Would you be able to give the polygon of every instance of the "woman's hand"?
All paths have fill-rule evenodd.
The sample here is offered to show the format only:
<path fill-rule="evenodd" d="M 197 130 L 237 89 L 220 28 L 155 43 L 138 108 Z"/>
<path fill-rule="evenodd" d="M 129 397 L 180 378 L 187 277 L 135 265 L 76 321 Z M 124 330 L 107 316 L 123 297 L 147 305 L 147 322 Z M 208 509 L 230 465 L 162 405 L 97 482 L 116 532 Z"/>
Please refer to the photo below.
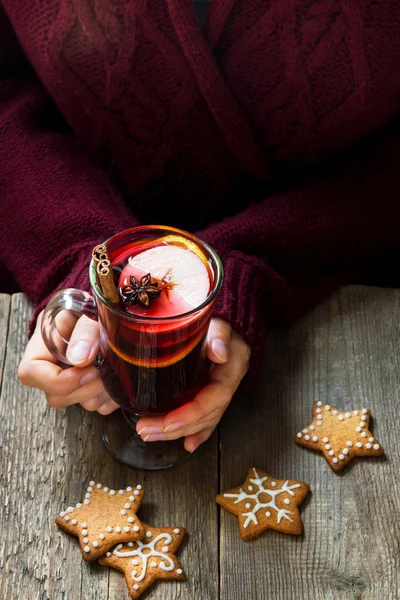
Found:
<path fill-rule="evenodd" d="M 96 359 L 99 349 L 99 327 L 97 322 L 82 315 L 77 321 L 70 312 L 64 311 L 57 316 L 57 326 L 65 337 L 70 339 L 66 358 L 75 366 L 66 369 L 59 366 L 57 360 L 48 350 L 42 338 L 41 331 L 41 324 L 43 313 L 39 315 L 35 331 L 28 344 L 18 369 L 18 377 L 24 385 L 44 390 L 48 402 L 52 407 L 61 408 L 74 404 L 79 403 L 88 411 L 97 411 L 105 416 L 120 407 L 109 397 L 103 386 L 98 369 L 90 365 Z"/>
<path fill-rule="evenodd" d="M 192 401 L 162 417 L 141 418 L 137 425 L 137 431 L 145 441 L 173 440 L 185 436 L 185 447 L 187 451 L 192 452 L 211 435 L 229 404 L 241 381 L 247 372 L 250 358 L 250 348 L 242 338 L 234 332 L 228 323 L 217 317 L 211 320 L 206 343 L 206 350 L 208 358 L 214 363 L 211 367 L 208 385 L 202 389 Z"/>

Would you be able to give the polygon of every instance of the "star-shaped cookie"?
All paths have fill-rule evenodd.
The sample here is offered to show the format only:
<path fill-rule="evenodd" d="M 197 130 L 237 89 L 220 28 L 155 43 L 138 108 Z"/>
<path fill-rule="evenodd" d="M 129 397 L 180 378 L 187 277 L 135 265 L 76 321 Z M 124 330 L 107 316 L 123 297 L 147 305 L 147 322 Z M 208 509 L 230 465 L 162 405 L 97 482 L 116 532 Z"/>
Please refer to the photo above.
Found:
<path fill-rule="evenodd" d="M 382 445 L 378 442 L 369 430 L 370 411 L 365 408 L 343 412 L 319 400 L 313 404 L 312 415 L 312 423 L 295 435 L 294 439 L 299 445 L 322 452 L 330 467 L 335 471 L 339 471 L 355 457 L 378 456 L 384 453 Z"/>
<path fill-rule="evenodd" d="M 125 489 L 115 490 L 109 488 L 100 483 L 91 481 L 87 490 L 83 502 L 69 507 L 57 516 L 55 522 L 63 530 L 78 537 L 83 557 L 86 561 L 94 561 L 118 543 L 132 541 L 143 538 L 145 533 L 144 527 L 138 518 L 136 513 L 140 506 L 145 492 L 140 484 L 133 488 L 129 486 Z"/>
<path fill-rule="evenodd" d="M 305 482 L 290 480 L 282 480 L 272 477 L 261 470 L 253 467 L 249 469 L 246 479 L 243 485 L 219 494 L 216 498 L 217 503 L 226 510 L 238 516 L 240 535 L 244 541 L 248 541 L 259 535 L 268 529 L 274 529 L 281 532 L 298 535 L 302 533 L 302 521 L 297 507 L 302 502 L 309 492 L 309 485 Z"/>
<path fill-rule="evenodd" d="M 185 528 L 155 528 L 145 524 L 145 537 L 141 540 L 118 545 L 99 560 L 100 564 L 112 567 L 124 573 L 130 595 L 135 600 L 157 580 L 184 580 L 185 576 L 175 554 L 186 534 Z"/>

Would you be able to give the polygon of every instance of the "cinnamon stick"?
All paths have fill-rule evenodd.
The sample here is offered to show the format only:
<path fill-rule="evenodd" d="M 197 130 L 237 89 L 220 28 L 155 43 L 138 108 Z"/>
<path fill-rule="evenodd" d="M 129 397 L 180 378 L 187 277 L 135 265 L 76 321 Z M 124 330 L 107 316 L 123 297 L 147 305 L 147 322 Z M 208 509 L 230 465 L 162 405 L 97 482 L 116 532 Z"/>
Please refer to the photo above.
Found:
<path fill-rule="evenodd" d="M 98 262 L 102 260 L 108 260 L 108 252 L 106 246 L 103 244 L 99 244 L 93 249 L 92 253 L 92 257 L 97 266 Z"/>
<path fill-rule="evenodd" d="M 110 302 L 117 305 L 120 301 L 119 295 L 115 285 L 110 260 L 104 259 L 98 262 L 96 267 L 96 271 L 99 277 L 99 283 L 104 295 Z"/>

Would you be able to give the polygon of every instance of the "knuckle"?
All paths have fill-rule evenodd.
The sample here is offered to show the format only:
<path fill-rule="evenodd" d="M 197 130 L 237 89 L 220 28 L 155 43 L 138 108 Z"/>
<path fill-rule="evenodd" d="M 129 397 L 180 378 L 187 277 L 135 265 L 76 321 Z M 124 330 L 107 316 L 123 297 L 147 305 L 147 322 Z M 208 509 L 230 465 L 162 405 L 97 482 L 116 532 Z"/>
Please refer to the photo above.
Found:
<path fill-rule="evenodd" d="M 29 364 L 22 360 L 18 367 L 17 374 L 18 377 L 22 384 L 27 385 L 29 385 L 30 377 L 30 370 L 28 365 Z"/>
<path fill-rule="evenodd" d="M 58 396 L 50 394 L 44 394 L 46 395 L 46 399 L 50 407 L 55 408 L 64 408 L 65 406 L 65 398 Z"/>

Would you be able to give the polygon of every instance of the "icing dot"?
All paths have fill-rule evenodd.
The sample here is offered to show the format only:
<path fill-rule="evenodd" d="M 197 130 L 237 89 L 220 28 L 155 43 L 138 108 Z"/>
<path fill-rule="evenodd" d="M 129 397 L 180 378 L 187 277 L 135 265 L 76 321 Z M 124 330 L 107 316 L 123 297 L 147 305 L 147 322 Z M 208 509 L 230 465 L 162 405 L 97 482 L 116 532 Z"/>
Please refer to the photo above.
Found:
<path fill-rule="evenodd" d="M 136 495 L 139 495 L 139 491 L 138 490 L 134 490 L 133 494 L 134 492 L 134 495 L 138 496 Z"/>
<path fill-rule="evenodd" d="M 321 422 L 317 422 L 317 426 L 321 426 L 322 424 L 322 420 Z"/>
<path fill-rule="evenodd" d="M 348 448 L 344 448 L 342 451 L 343 454 L 346 455 L 350 452 L 349 451 Z"/>
<path fill-rule="evenodd" d="M 139 490 L 143 489 L 142 488 L 142 487 L 140 484 L 135 487 Z"/>
<path fill-rule="evenodd" d="M 372 438 L 371 436 L 369 439 L 369 442 L 373 442 L 374 440 L 373 436 Z"/>
<path fill-rule="evenodd" d="M 309 426 L 309 428 L 311 431 L 315 430 L 315 426 L 313 424 Z"/>
<path fill-rule="evenodd" d="M 128 520 L 129 523 L 133 523 L 134 521 L 134 517 L 129 517 Z"/>
<path fill-rule="evenodd" d="M 81 509 L 82 508 L 82 504 L 81 503 L 77 503 L 79 504 L 76 504 L 76 508 Z"/>
<path fill-rule="evenodd" d="M 338 420 L 342 421 L 343 419 L 344 421 L 344 416 L 341 414 L 338 416 Z"/>
<path fill-rule="evenodd" d="M 140 526 L 135 525 L 133 529 L 134 529 L 135 532 L 138 532 L 140 528 L 138 527 Z"/>
<path fill-rule="evenodd" d="M 86 498 L 90 499 L 91 498 L 91 494 L 90 493 L 86 493 L 85 495 L 85 499 Z"/>
<path fill-rule="evenodd" d="M 362 448 L 362 443 L 360 442 L 356 442 L 356 447 L 361 448 Z"/>
<path fill-rule="evenodd" d="M 74 508 L 70 506 L 70 507 L 67 508 L 65 512 L 68 513 L 72 513 L 74 510 Z"/>
<path fill-rule="evenodd" d="M 352 413 L 349 412 L 345 413 L 345 417 L 348 418 L 352 417 L 351 416 L 351 414 Z"/>
<path fill-rule="evenodd" d="M 70 518 L 67 514 L 64 518 L 65 521 L 69 521 L 70 519 Z"/>
<path fill-rule="evenodd" d="M 271 485 L 272 487 L 276 487 L 276 485 L 277 485 L 275 481 L 271 481 Z"/>
<path fill-rule="evenodd" d="M 60 517 L 64 517 L 65 513 L 66 515 L 65 511 L 61 511 L 63 512 L 60 512 Z"/>
<path fill-rule="evenodd" d="M 126 490 L 127 492 L 131 492 L 132 490 L 132 486 L 131 488 L 130 486 L 126 488 Z"/>
<path fill-rule="evenodd" d="M 335 410 L 331 413 L 336 416 L 338 413 L 338 412 L 339 411 Z"/>
<path fill-rule="evenodd" d="M 289 503 L 290 505 L 290 500 L 287 498 L 285 498 L 284 501 L 284 503 L 288 505 Z"/>
<path fill-rule="evenodd" d="M 82 530 L 82 534 L 83 536 L 87 536 L 88 532 L 86 529 L 84 530 Z"/>
<path fill-rule="evenodd" d="M 124 510 L 122 510 L 119 512 L 123 515 L 126 515 L 127 514 L 126 510 L 122 509 Z"/>
<path fill-rule="evenodd" d="M 330 456 L 333 456 L 334 454 L 334 450 L 330 450 L 329 453 Z"/>
<path fill-rule="evenodd" d="M 122 532 L 121 531 L 121 528 L 119 527 L 115 527 L 115 531 L 118 533 Z"/>
<path fill-rule="evenodd" d="M 318 401 L 317 404 L 318 406 L 322 406 L 322 401 Z"/>
<path fill-rule="evenodd" d="M 105 535 L 104 534 L 100 534 L 99 537 L 100 540 L 104 540 L 105 539 Z"/>
<path fill-rule="evenodd" d="M 133 588 L 135 589 L 133 590 L 138 590 L 139 589 L 139 585 L 138 584 L 134 584 Z"/>
<path fill-rule="evenodd" d="M 361 432 L 361 437 L 367 437 L 367 433 L 364 431 Z"/>
<path fill-rule="evenodd" d="M 339 457 L 340 460 L 344 460 L 344 455 L 342 454 L 340 454 Z"/>
<path fill-rule="evenodd" d="M 303 429 L 303 433 L 307 433 L 308 431 L 308 429 Z"/>
<path fill-rule="evenodd" d="M 368 442 L 366 445 L 367 450 L 368 449 L 371 449 L 372 448 L 372 444 Z"/>
<path fill-rule="evenodd" d="M 379 450 L 380 447 L 379 444 L 374 444 L 373 448 L 376 450 Z"/>
<path fill-rule="evenodd" d="M 164 546 L 163 548 L 162 546 L 162 552 L 167 553 L 168 553 L 169 549 L 169 548 L 168 546 Z"/>
<path fill-rule="evenodd" d="M 329 450 L 331 449 L 331 445 L 330 444 L 326 444 L 325 447 L 328 451 Z"/>
<path fill-rule="evenodd" d="M 359 413 L 359 411 L 358 410 L 354 410 L 353 413 L 353 415 L 357 416 Z"/>
<path fill-rule="evenodd" d="M 89 546 L 85 546 L 84 549 L 85 553 L 89 553 L 90 551 L 90 550 Z"/>
<path fill-rule="evenodd" d="M 319 441 L 318 440 L 318 437 L 317 436 L 313 436 L 312 440 L 315 442 Z"/>
<path fill-rule="evenodd" d="M 328 443 L 329 442 L 329 438 L 325 437 L 324 437 L 322 441 L 325 443 Z"/>
<path fill-rule="evenodd" d="M 101 489 L 102 486 L 99 482 L 96 486 L 97 489 Z"/>
<path fill-rule="evenodd" d="M 132 542 L 128 542 L 128 546 L 131 547 L 135 546 L 134 545 L 134 543 Z M 133 562 L 132 563 L 135 565 L 139 564 L 137 563 L 139 562 L 135 559 L 131 561 Z"/>
<path fill-rule="evenodd" d="M 251 504 L 250 503 L 246 503 L 245 506 L 245 508 L 250 508 L 251 506 Z"/>
<path fill-rule="evenodd" d="M 367 414 L 368 410 L 364 408 L 363 407 L 362 412 L 363 414 Z"/>
<path fill-rule="evenodd" d="M 127 526 L 125 526 L 124 529 L 124 531 L 128 533 L 130 530 L 131 529 Z"/>
<path fill-rule="evenodd" d="M 248 488 L 249 491 L 252 491 L 253 490 L 253 486 L 249 485 Z"/>
<path fill-rule="evenodd" d="M 111 526 L 107 526 L 106 529 L 107 532 L 111 533 L 112 531 L 112 527 Z"/>
<path fill-rule="evenodd" d="M 367 416 L 366 415 L 362 415 L 361 418 L 364 422 L 367 418 Z"/>
<path fill-rule="evenodd" d="M 90 504 L 90 500 L 89 499 L 85 499 L 84 502 L 85 505 L 89 505 Z"/>
<path fill-rule="evenodd" d="M 307 435 L 305 435 L 305 440 L 308 440 L 306 441 L 310 440 L 310 437 L 307 433 Z"/>
<path fill-rule="evenodd" d="M 347 446 L 352 447 L 353 446 L 353 442 L 349 440 L 349 441 L 346 442 Z"/>
<path fill-rule="evenodd" d="M 331 408 L 331 406 L 329 405 L 325 405 L 325 410 L 329 411 Z"/>
<path fill-rule="evenodd" d="M 94 486 L 95 484 L 95 482 L 94 481 L 90 481 L 89 484 L 90 486 Z"/>
<path fill-rule="evenodd" d="M 110 490 L 109 494 L 113 496 L 113 494 L 114 496 L 116 492 L 114 491 L 116 490 L 111 489 L 113 490 Z"/>
<path fill-rule="evenodd" d="M 132 506 L 128 503 L 127 502 L 124 506 L 125 509 L 130 509 L 131 507 Z"/>
<path fill-rule="evenodd" d="M 93 490 L 93 489 L 90 485 L 87 489 L 87 492 L 92 492 Z"/>
<path fill-rule="evenodd" d="M 82 528 L 85 529 L 88 527 L 87 523 L 85 522 L 84 521 L 81 525 Z"/>
<path fill-rule="evenodd" d="M 322 418 L 322 414 L 317 414 L 317 419 L 322 420 L 323 416 Z"/>
<path fill-rule="evenodd" d="M 338 458 L 334 457 L 332 460 L 332 462 L 336 464 L 337 462 L 338 464 Z"/>
<path fill-rule="evenodd" d="M 146 537 L 151 538 L 152 537 L 152 533 L 149 531 L 146 532 Z"/>
<path fill-rule="evenodd" d="M 121 489 L 121 491 L 120 489 L 118 493 L 121 495 L 125 494 L 124 493 L 124 490 Z"/>
<path fill-rule="evenodd" d="M 107 552 L 106 555 L 107 557 L 111 557 L 111 552 Z"/>
<path fill-rule="evenodd" d="M 321 413 L 321 408 L 317 408 L 316 411 L 316 413 L 319 413 L 317 414 Z"/>
<path fill-rule="evenodd" d="M 177 574 L 181 575 L 182 573 L 182 569 L 177 569 L 177 572 L 176 570 Z"/>
<path fill-rule="evenodd" d="M 173 533 L 177 534 L 181 531 L 177 528 L 175 529 L 174 529 Z"/>
<path fill-rule="evenodd" d="M 96 549 L 99 545 L 99 542 L 95 541 L 94 540 L 93 545 Z"/>
<path fill-rule="evenodd" d="M 135 502 L 135 497 L 134 496 L 130 496 L 129 499 L 129 501 L 133 502 L 134 500 Z"/>
<path fill-rule="evenodd" d="M 71 521 L 72 525 L 76 525 L 77 524 L 77 520 L 75 519 L 74 519 Z"/>
<path fill-rule="evenodd" d="M 361 423 L 360 421 L 360 427 L 362 428 L 366 426 L 366 424 L 363 420 Z"/>
<path fill-rule="evenodd" d="M 157 566 L 157 564 L 154 560 L 152 563 L 151 561 L 151 567 L 153 567 L 153 568 Z"/>
<path fill-rule="evenodd" d="M 264 514 L 268 517 L 272 516 L 270 515 L 272 514 L 268 511 Z"/>
<path fill-rule="evenodd" d="M 357 433 L 361 432 L 361 427 L 357 426 L 356 428 L 356 432 L 359 432 Z"/>
<path fill-rule="evenodd" d="M 103 490 L 104 492 L 108 492 L 109 488 L 108 487 L 104 487 Z"/>

